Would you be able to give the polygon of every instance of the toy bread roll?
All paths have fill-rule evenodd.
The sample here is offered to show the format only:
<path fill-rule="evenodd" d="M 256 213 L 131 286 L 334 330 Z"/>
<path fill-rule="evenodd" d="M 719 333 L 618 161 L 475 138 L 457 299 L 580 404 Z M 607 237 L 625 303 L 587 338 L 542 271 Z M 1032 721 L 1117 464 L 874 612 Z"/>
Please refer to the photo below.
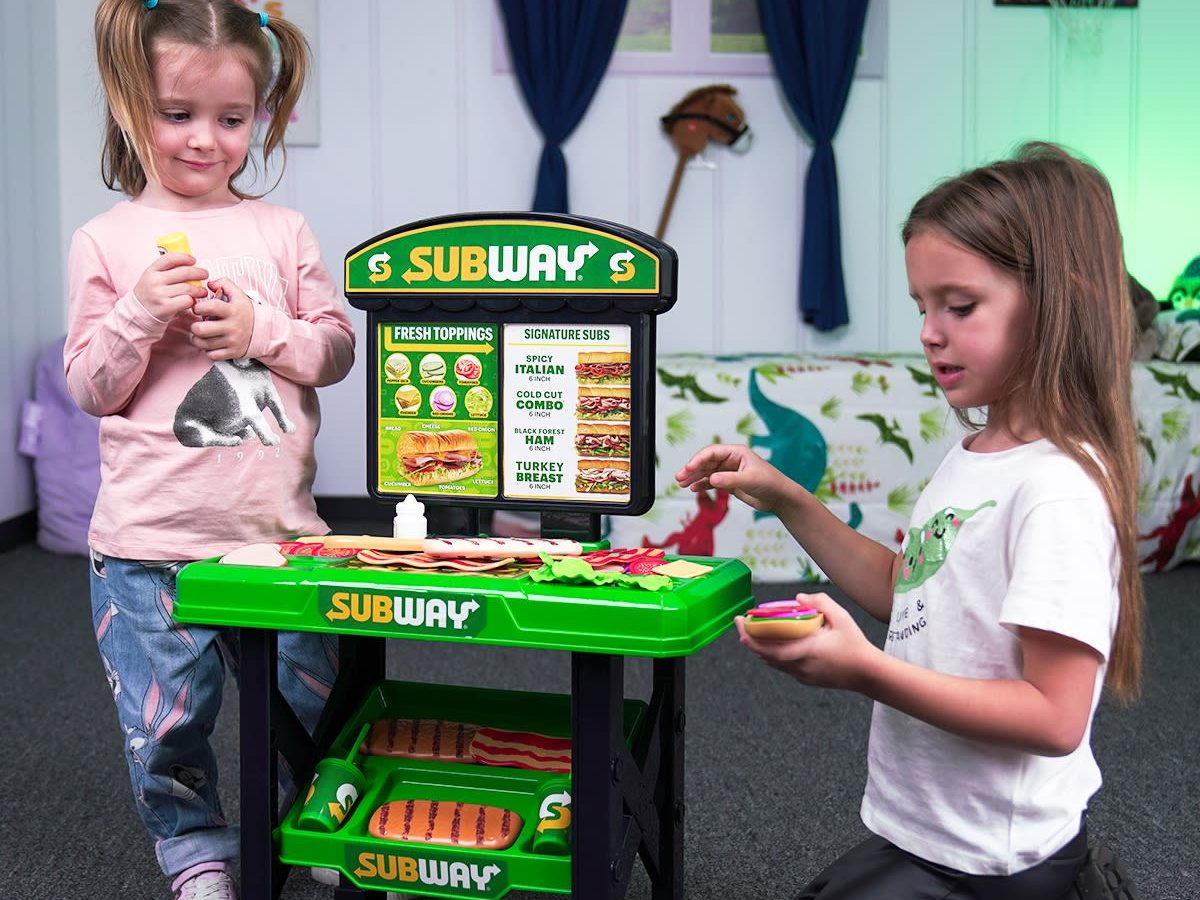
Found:
<path fill-rule="evenodd" d="M 368 827 L 370 835 L 384 839 L 503 851 L 511 845 L 522 828 L 523 822 L 520 816 L 511 810 L 471 803 L 448 801 L 400 799 L 383 804 L 371 816 Z"/>
<path fill-rule="evenodd" d="M 373 721 L 361 748 L 367 755 L 417 759 L 433 759 L 447 761 L 472 761 L 469 748 L 478 728 L 476 725 L 438 720 L 406 719 L 382 719 Z"/>
<path fill-rule="evenodd" d="M 757 639 L 766 640 L 792 640 L 810 636 L 824 625 L 824 617 L 822 613 L 795 600 L 783 601 L 768 601 L 746 612 L 744 622 L 744 627 L 747 634 Z"/>

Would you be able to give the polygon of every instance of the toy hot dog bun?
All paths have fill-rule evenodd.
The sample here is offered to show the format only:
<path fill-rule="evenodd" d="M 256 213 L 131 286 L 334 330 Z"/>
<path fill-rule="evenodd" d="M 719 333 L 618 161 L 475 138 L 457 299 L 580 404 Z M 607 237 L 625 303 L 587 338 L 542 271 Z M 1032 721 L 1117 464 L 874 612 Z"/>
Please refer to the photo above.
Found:
<path fill-rule="evenodd" d="M 370 819 L 368 830 L 371 835 L 385 839 L 494 850 L 501 850 L 510 846 L 521 830 L 524 821 L 517 813 L 503 808 L 463 802 L 416 799 L 398 799 L 386 803 L 377 808 Z"/>
<path fill-rule="evenodd" d="M 821 628 L 824 623 L 824 617 L 822 613 L 797 600 L 767 601 L 745 612 L 744 626 L 746 633 L 752 637 L 763 640 L 792 640 L 809 636 Z"/>
<path fill-rule="evenodd" d="M 552 538 L 400 538 L 366 535 L 351 536 L 343 535 L 327 535 L 310 538 L 328 548 L 347 548 L 422 553 L 437 557 L 456 558 L 533 558 L 545 553 L 556 556 L 579 556 L 583 553 L 582 545 L 575 540 Z"/>
<path fill-rule="evenodd" d="M 438 720 L 406 719 L 380 719 L 372 722 L 359 751 L 369 755 L 415 759 L 432 759 L 464 762 L 472 759 L 469 748 L 479 726 L 471 724 Z"/>

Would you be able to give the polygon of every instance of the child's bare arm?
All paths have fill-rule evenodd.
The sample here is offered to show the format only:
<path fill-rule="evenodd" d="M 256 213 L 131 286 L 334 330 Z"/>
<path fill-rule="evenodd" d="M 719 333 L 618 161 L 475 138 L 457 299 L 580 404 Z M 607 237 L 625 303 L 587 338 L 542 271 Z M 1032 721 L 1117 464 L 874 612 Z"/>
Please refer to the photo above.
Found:
<path fill-rule="evenodd" d="M 1086 731 L 1100 659 L 1096 651 L 1085 644 L 1055 633 L 1026 628 L 1020 629 L 1023 663 L 1021 679 L 979 679 L 942 674 L 890 656 L 867 640 L 847 612 L 824 594 L 805 595 L 804 600 L 825 615 L 825 626 L 814 635 L 793 641 L 755 641 L 738 623 L 743 642 L 768 663 L 807 684 L 851 690 L 959 736 L 1047 756 L 1064 756 L 1078 747 Z"/>
<path fill-rule="evenodd" d="M 874 618 L 886 622 L 890 616 L 897 554 L 877 542 L 862 535 L 841 521 L 809 492 L 746 447 L 737 445 L 713 445 L 698 452 L 675 476 L 678 483 L 695 491 L 710 488 L 725 489 L 754 508 L 775 514 L 791 534 L 830 579 Z"/>

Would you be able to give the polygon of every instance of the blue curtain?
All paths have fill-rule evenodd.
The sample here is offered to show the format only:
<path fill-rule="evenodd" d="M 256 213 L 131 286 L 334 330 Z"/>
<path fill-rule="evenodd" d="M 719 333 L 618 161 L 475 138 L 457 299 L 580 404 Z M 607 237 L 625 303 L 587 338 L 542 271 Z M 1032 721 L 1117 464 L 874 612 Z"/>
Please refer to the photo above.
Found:
<path fill-rule="evenodd" d="M 560 146 L 581 120 L 610 61 L 624 15 L 627 0 L 500 0 L 513 67 L 529 108 L 542 133 L 545 142 L 538 165 L 537 182 L 532 211 L 569 213 L 566 161 Z"/>
<path fill-rule="evenodd" d="M 832 144 L 848 97 L 861 42 L 868 0 L 758 0 L 762 25 L 774 67 L 790 107 L 813 143 L 813 154 L 806 177 L 800 279 L 800 311 L 805 322 L 824 332 L 848 323 L 840 239 L 840 220 L 836 167 Z"/>

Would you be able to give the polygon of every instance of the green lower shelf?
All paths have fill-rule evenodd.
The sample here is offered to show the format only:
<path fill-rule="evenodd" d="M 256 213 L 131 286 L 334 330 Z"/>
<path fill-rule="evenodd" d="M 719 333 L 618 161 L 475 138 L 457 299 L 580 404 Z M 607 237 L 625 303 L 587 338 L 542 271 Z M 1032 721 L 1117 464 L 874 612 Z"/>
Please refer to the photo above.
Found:
<path fill-rule="evenodd" d="M 277 830 L 280 861 L 292 865 L 336 869 L 361 888 L 449 898 L 498 898 L 513 890 L 570 894 L 570 857 L 533 852 L 539 798 L 550 783 L 568 777 L 562 774 L 476 764 L 362 755 L 356 761 L 367 777 L 367 785 L 342 826 L 332 834 L 305 830 L 297 824 L 303 798 L 295 804 Z M 347 758 L 363 724 L 380 719 L 436 719 L 563 737 L 570 735 L 570 696 L 458 686 L 387 681 L 376 684 L 338 735 L 327 756 Z M 508 850 L 483 850 L 377 838 L 367 831 L 373 812 L 385 802 L 407 799 L 480 804 L 511 810 L 523 820 L 520 830 Z M 624 734 L 631 745 L 645 719 L 646 703 L 627 699 L 624 703 Z"/>

